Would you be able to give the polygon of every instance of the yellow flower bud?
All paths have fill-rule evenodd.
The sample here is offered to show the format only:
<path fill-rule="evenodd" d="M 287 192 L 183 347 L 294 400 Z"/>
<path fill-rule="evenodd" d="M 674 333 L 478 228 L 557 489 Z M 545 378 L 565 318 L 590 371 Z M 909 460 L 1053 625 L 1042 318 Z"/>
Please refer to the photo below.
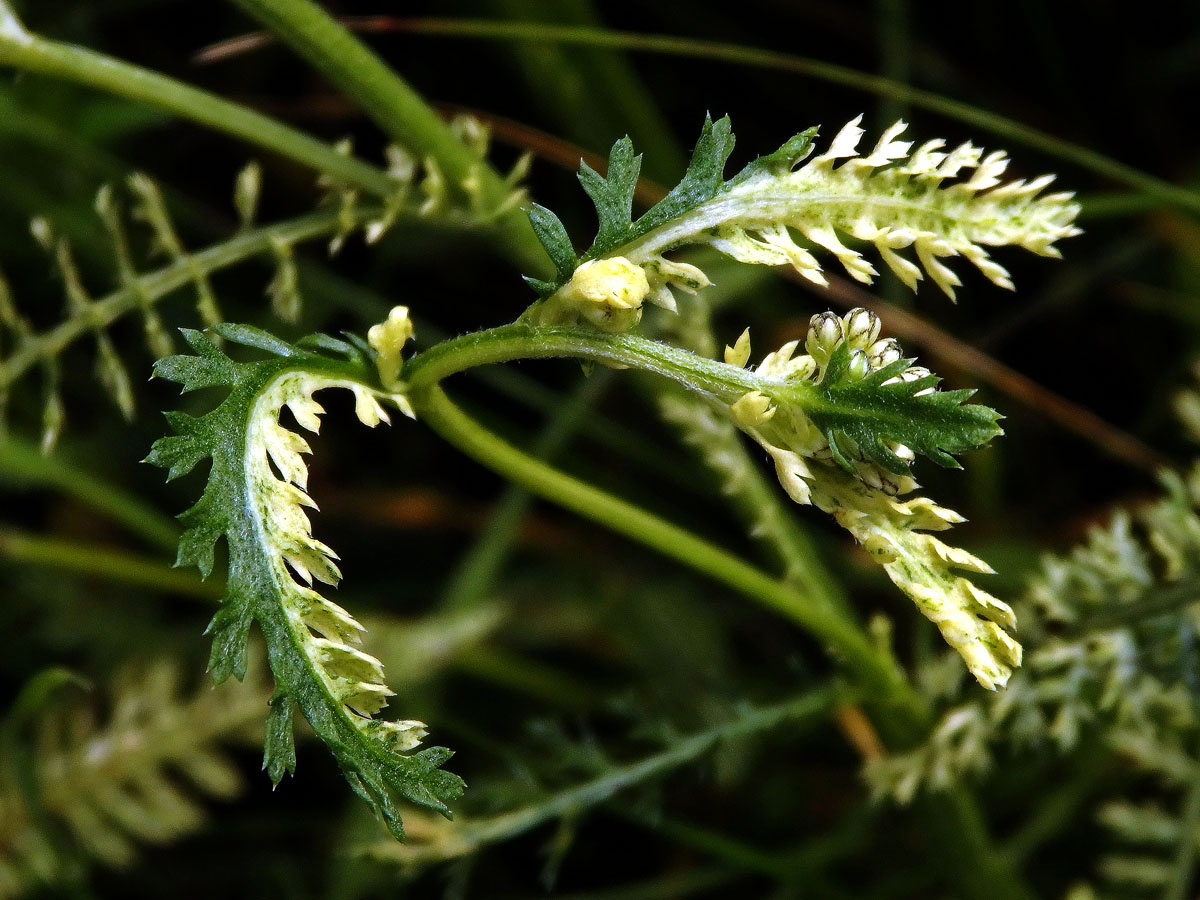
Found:
<path fill-rule="evenodd" d="M 368 332 L 368 343 L 377 353 L 376 363 L 382 384 L 390 390 L 395 388 L 399 381 L 399 376 L 403 363 L 401 352 L 403 345 L 414 336 L 414 328 L 408 313 L 408 308 L 404 306 L 397 306 L 392 308 L 386 320 L 371 327 Z"/>
<path fill-rule="evenodd" d="M 587 261 L 578 267 L 570 280 L 561 290 L 560 295 L 563 301 L 573 304 L 590 304 L 610 307 L 615 310 L 640 309 L 650 290 L 648 279 L 643 269 L 623 257 Z"/>

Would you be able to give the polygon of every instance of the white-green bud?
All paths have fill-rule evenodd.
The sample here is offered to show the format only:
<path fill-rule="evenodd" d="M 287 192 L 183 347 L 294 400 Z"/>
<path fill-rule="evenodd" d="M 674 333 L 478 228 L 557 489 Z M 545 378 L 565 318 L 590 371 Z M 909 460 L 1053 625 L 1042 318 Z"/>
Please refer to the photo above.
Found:
<path fill-rule="evenodd" d="M 856 467 L 858 479 L 868 486 L 876 490 L 883 490 L 884 484 L 880 471 L 873 465 L 867 464 Z"/>
<path fill-rule="evenodd" d="M 579 305 L 578 314 L 599 330 L 609 333 L 622 333 L 632 330 L 640 322 L 643 311 L 641 307 L 631 308 L 603 305 Z"/>
<path fill-rule="evenodd" d="M 817 363 L 810 355 L 803 355 L 792 360 L 789 364 L 787 373 L 785 377 L 788 381 L 812 380 L 819 371 Z"/>
<path fill-rule="evenodd" d="M 640 322 L 643 304 L 651 290 L 644 269 L 622 257 L 586 261 L 576 269 L 570 281 L 562 287 L 552 300 L 559 321 L 574 315 L 588 322 L 599 330 L 614 334 L 629 331 Z"/>
<path fill-rule="evenodd" d="M 643 269 L 623 257 L 586 261 L 576 269 L 571 279 L 559 292 L 565 303 L 582 307 L 589 305 L 619 309 L 640 309 L 650 290 L 647 276 Z"/>
<path fill-rule="evenodd" d="M 872 369 L 882 368 L 902 358 L 903 354 L 900 345 L 895 339 L 890 338 L 873 343 L 868 351 L 870 365 Z"/>
<path fill-rule="evenodd" d="M 864 349 L 875 343 L 878 339 L 881 328 L 880 320 L 874 313 L 864 308 L 856 308 L 849 311 L 843 318 L 843 323 L 845 338 L 852 348 L 859 349 Z"/>
<path fill-rule="evenodd" d="M 811 318 L 805 345 L 806 350 L 819 364 L 824 365 L 828 360 L 836 345 L 844 339 L 844 330 L 842 320 L 832 312 L 826 312 L 815 315 Z"/>
<path fill-rule="evenodd" d="M 866 376 L 871 368 L 866 353 L 861 349 L 856 349 L 852 351 L 849 360 L 847 370 L 848 377 L 855 381 L 860 380 Z"/>
<path fill-rule="evenodd" d="M 907 369 L 900 376 L 903 381 L 912 382 L 932 375 L 931 371 L 927 368 L 922 366 L 915 366 Z M 936 387 L 930 387 L 914 393 L 914 396 L 922 396 L 934 393 Z"/>
<path fill-rule="evenodd" d="M 414 328 L 410 318 L 408 308 L 404 306 L 395 306 L 390 311 L 387 320 L 371 327 L 368 332 L 368 343 L 377 352 L 376 363 L 382 384 L 391 391 L 399 384 L 399 377 L 403 364 L 401 353 L 404 344 L 414 336 Z"/>
<path fill-rule="evenodd" d="M 724 361 L 728 364 L 740 368 L 744 367 L 749 358 L 751 350 L 749 328 L 746 328 L 732 346 L 727 345 L 724 352 Z"/>

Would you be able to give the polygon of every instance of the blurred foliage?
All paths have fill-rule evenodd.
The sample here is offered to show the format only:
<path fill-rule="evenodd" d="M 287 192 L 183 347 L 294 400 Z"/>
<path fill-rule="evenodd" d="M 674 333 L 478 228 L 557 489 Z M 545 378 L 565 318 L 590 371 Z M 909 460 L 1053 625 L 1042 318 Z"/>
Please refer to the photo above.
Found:
<path fill-rule="evenodd" d="M 834 127 L 862 110 L 878 128 L 903 114 L 915 133 L 1008 147 L 1026 177 L 1050 170 L 1082 199 L 1084 231 L 1056 268 L 1010 256 L 1017 294 L 973 278 L 955 307 L 928 288 L 914 301 L 885 276 L 875 293 L 1077 405 L 1067 410 L 968 363 L 929 328 L 904 338 L 955 387 L 980 386 L 983 401 L 1004 411 L 1006 437 L 968 458 L 965 474 L 923 470 L 929 489 L 973 520 L 960 539 L 1000 570 L 987 587 L 1005 599 L 1021 598 L 1044 549 L 1066 553 L 1096 524 L 1105 530 L 1042 574 L 1025 605 L 1040 658 L 1007 695 L 980 699 L 935 635 L 851 542 L 806 510 L 766 522 L 752 471 L 737 481 L 681 441 L 639 381 L 556 361 L 474 373 L 457 386 L 464 405 L 509 439 L 853 610 L 902 661 L 941 718 L 930 744 L 880 760 L 880 739 L 853 699 L 829 693 L 831 667 L 819 643 L 725 588 L 502 483 L 411 422 L 364 438 L 345 399 L 334 399 L 310 467 L 318 536 L 339 549 L 347 578 L 337 598 L 369 624 L 367 649 L 385 662 L 400 714 L 427 721 L 459 751 L 453 767 L 469 781 L 458 824 L 432 823 L 420 846 L 467 845 L 436 863 L 381 844 L 387 834 L 352 798 L 316 743 L 300 739 L 298 776 L 271 792 L 251 736 L 267 712 L 261 680 L 212 690 L 202 680 L 203 630 L 221 588 L 170 566 L 177 529 L 169 517 L 198 494 L 199 477 L 165 485 L 143 460 L 177 399 L 171 386 L 145 379 L 179 326 L 202 327 L 209 298 L 227 320 L 254 323 L 285 336 L 365 328 L 398 302 L 412 306 L 419 343 L 513 319 L 534 297 L 476 227 L 404 216 L 372 247 L 352 237 L 333 259 L 324 251 L 346 206 L 345 185 L 317 185 L 312 171 L 134 102 L 32 74 L 0 74 L 0 261 L 12 300 L 0 305 L 0 367 L 20 336 L 80 322 L 79 339 L 5 388 L 8 430 L 0 448 L 0 629 L 0 896 L 178 896 L 579 898 L 952 896 L 937 815 L 914 783 L 910 806 L 872 798 L 862 768 L 968 786 L 977 793 L 997 854 L 1012 862 L 1035 896 L 1194 897 L 1200 776 L 1196 776 L 1195 517 L 1181 487 L 1165 500 L 1146 459 L 1184 468 L 1193 453 L 1171 407 L 1200 346 L 1200 217 L 1015 136 L 992 135 L 904 96 L 730 60 L 535 42 L 424 34 L 381 21 L 363 36 L 446 116 L 469 109 L 492 125 L 491 157 L 505 172 L 531 149 L 530 193 L 583 235 L 595 216 L 571 175 L 582 152 L 594 163 L 626 132 L 645 154 L 644 179 L 673 185 L 703 114 L 730 115 L 739 135 L 735 166 L 813 123 Z M 967 5 L 753 1 L 678 7 L 573 0 L 468 0 L 406 5 L 403 13 L 595 26 L 735 44 L 824 61 L 917 86 L 1043 131 L 1200 195 L 1200 129 L 1188 112 L 1200 87 L 1200 7 L 1156 0 L 1144 5 L 979 2 Z M 26 0 L 15 5 L 30 30 L 144 65 L 279 118 L 385 166 L 387 137 L 288 50 L 271 45 L 202 65 L 196 51 L 254 27 L 231 6 L 159 0 Z M 730 344 L 747 323 L 772 347 L 799 336 L 829 295 L 713 262 L 713 333 Z M 1135 643 L 1052 657 L 1048 649 L 1076 633 L 1044 634 L 1033 604 L 1073 610 L 1093 597 L 1150 606 Z M 147 274 L 237 240 L 260 242 L 245 264 L 164 284 L 151 312 L 134 297 L 106 331 L 93 333 L 87 305 Z M 1160 687 L 1179 707 L 1155 706 L 1152 755 L 1112 736 L 1148 733 L 1112 711 Z M 1080 434 L 1084 410 L 1150 449 L 1140 457 Z M 143 222 L 121 217 L 127 258 L 114 249 L 114 219 L 93 207 L 104 184 L 112 204 L 144 207 Z M 48 400 L 65 422 L 53 457 L 36 452 Z M 255 227 L 247 228 L 248 176 L 233 184 L 252 158 L 262 168 Z M 324 216 L 308 243 L 269 231 Z M 345 17 L 391 12 L 353 1 L 325 5 Z M 815 698 L 834 704 L 833 714 L 778 714 Z M 60 666 L 84 680 L 41 690 Z M 1146 526 L 1132 534 L 1113 513 L 1122 506 Z M 97 380 L 118 386 L 126 418 Z"/>

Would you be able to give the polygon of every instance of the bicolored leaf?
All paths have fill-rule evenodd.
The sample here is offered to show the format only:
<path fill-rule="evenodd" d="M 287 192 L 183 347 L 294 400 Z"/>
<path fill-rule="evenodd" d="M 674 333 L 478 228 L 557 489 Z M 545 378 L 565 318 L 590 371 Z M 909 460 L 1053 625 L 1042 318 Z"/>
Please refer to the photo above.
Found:
<path fill-rule="evenodd" d="M 226 387 L 226 397 L 206 415 L 166 414 L 175 434 L 156 441 L 146 461 L 167 469 L 169 479 L 184 476 L 207 458 L 212 461 L 201 499 L 179 517 L 186 528 L 179 542 L 177 565 L 194 565 L 207 577 L 215 568 L 217 543 L 224 542 L 229 564 L 225 596 L 207 631 L 213 639 L 209 668 L 215 682 L 246 675 L 248 631 L 256 623 L 264 636 L 276 683 L 276 697 L 268 717 L 264 765 L 274 783 L 296 767 L 292 730 L 293 710 L 298 707 L 338 761 L 352 787 L 367 799 L 397 837 L 404 833 L 396 801 L 404 799 L 450 814 L 446 802 L 462 794 L 462 780 L 430 763 L 449 759 L 449 750 L 404 754 L 394 741 L 384 740 L 388 723 L 370 717 L 388 694 L 379 662 L 348 643 L 362 629 L 349 613 L 310 588 L 308 577 L 335 583 L 339 576 L 329 548 L 313 539 L 305 511 L 306 442 L 278 422 L 281 408 L 286 404 L 302 426 L 316 430 L 322 409 L 311 395 L 324 387 L 344 387 L 356 393 L 356 413 L 370 426 L 385 420 L 380 398 L 407 409 L 404 395 L 387 393 L 379 385 L 371 348 L 356 338 L 311 337 L 294 346 L 252 326 L 221 324 L 213 330 L 226 339 L 271 355 L 246 364 L 229 359 L 203 332 L 184 331 L 184 338 L 197 355 L 168 357 L 156 366 L 156 375 L 181 382 L 185 391 L 206 387 Z M 424 735 L 419 723 L 402 723 L 405 735 Z"/>

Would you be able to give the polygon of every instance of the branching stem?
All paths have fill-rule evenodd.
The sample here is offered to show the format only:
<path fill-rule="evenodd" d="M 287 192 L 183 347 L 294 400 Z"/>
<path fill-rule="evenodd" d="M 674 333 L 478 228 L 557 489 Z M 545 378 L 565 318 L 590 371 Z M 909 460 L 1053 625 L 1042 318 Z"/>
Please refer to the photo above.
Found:
<path fill-rule="evenodd" d="M 826 606 L 801 600 L 794 590 L 715 545 L 635 505 L 586 484 L 528 456 L 483 428 L 458 408 L 436 384 L 410 396 L 419 418 L 455 447 L 482 464 L 539 495 L 622 534 L 724 584 L 789 619 L 829 645 L 862 682 L 874 704 L 900 707 L 909 722 L 925 722 L 929 714 L 922 701 L 892 663 L 884 660 L 860 629 Z"/>
<path fill-rule="evenodd" d="M 89 307 L 88 316 L 75 316 L 44 333 L 31 335 L 0 363 L 0 392 L 17 381 L 23 374 L 43 360 L 54 358 L 76 340 L 96 330 L 102 329 L 143 304 L 156 302 L 194 279 L 197 273 L 206 275 L 270 250 L 274 240 L 289 244 L 334 234 L 342 227 L 341 211 L 330 209 L 240 234 L 226 241 L 189 255 L 157 271 L 143 275 L 130 284 L 97 301 Z M 380 214 L 380 208 L 374 205 L 365 205 L 353 211 L 357 222 L 366 222 Z"/>

